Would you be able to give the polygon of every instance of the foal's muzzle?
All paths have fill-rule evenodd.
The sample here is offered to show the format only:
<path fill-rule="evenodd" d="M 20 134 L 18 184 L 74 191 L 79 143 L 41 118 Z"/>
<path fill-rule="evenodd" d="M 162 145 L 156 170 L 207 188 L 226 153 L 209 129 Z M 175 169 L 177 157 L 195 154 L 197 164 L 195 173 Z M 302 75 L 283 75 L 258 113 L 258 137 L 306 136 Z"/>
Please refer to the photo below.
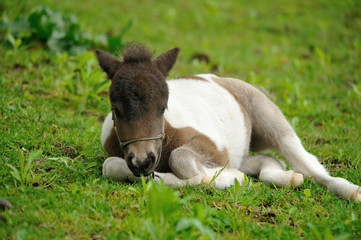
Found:
<path fill-rule="evenodd" d="M 157 163 L 157 159 L 154 153 L 149 153 L 146 159 L 142 160 L 137 159 L 137 158 L 133 153 L 129 153 L 131 154 L 128 154 L 127 161 L 128 166 L 132 172 L 135 176 L 139 177 L 140 175 L 147 176 L 154 172 L 154 170 L 158 162 Z"/>

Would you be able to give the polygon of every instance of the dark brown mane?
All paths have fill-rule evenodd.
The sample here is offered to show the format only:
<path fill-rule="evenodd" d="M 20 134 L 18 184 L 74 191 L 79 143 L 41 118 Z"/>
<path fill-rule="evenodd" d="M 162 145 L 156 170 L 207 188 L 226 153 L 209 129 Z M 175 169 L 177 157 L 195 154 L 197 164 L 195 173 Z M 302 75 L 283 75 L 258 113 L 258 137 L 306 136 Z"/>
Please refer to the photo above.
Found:
<path fill-rule="evenodd" d="M 132 42 L 134 43 L 131 43 L 124 49 L 122 54 L 123 58 L 123 61 L 126 63 L 136 62 L 147 61 L 151 61 L 153 54 L 149 49 L 142 45 Z"/>

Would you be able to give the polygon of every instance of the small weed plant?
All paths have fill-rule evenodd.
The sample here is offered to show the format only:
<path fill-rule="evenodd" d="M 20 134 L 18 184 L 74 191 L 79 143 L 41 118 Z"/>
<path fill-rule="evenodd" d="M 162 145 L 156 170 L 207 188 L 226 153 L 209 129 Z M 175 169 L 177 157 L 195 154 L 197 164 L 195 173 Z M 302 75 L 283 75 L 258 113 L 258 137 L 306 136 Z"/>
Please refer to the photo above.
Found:
<path fill-rule="evenodd" d="M 0 22 L 0 28 L 6 33 L 3 37 L 5 40 L 5 45 L 10 45 L 15 51 L 23 44 L 23 48 L 28 47 L 39 47 L 36 45 L 40 44 L 46 47 L 52 52 L 67 51 L 74 54 L 79 51 L 83 51 L 91 47 L 95 47 L 95 46 L 107 49 L 113 52 L 123 48 L 124 47 L 123 38 L 124 34 L 129 30 L 133 21 L 129 21 L 121 31 L 118 36 L 108 36 L 105 34 L 92 35 L 82 30 L 80 25 L 76 16 L 72 14 L 66 15 L 61 14 L 61 13 L 46 6 L 38 6 L 32 10 L 28 16 L 19 16 L 13 20 L 9 20 L 5 14 L 3 18 Z"/>
<path fill-rule="evenodd" d="M 14 167 L 13 165 L 7 164 L 7 165 L 11 170 L 10 174 L 11 174 L 16 181 L 22 185 L 27 186 L 31 186 L 40 176 L 35 175 L 34 170 L 33 172 L 32 165 L 33 161 L 41 156 L 42 152 L 42 150 L 38 150 L 30 152 L 25 158 L 23 151 L 22 150 L 18 150 L 18 160 L 19 168 Z"/>
<path fill-rule="evenodd" d="M 144 221 L 145 226 L 153 239 L 173 239 L 177 233 L 181 233 L 185 238 L 190 239 L 194 236 L 201 236 L 202 239 L 215 239 L 215 236 L 212 230 L 204 224 L 207 220 L 207 216 L 205 208 L 202 204 L 194 204 L 190 210 L 191 215 L 187 217 L 179 217 L 177 213 L 182 206 L 189 206 L 190 204 L 189 199 L 180 199 L 180 193 L 164 185 L 163 180 L 156 184 L 152 180 L 146 183 L 142 177 L 142 191 L 146 191 L 146 206 L 148 210 L 150 218 Z M 175 228 L 175 232 L 171 230 Z"/>

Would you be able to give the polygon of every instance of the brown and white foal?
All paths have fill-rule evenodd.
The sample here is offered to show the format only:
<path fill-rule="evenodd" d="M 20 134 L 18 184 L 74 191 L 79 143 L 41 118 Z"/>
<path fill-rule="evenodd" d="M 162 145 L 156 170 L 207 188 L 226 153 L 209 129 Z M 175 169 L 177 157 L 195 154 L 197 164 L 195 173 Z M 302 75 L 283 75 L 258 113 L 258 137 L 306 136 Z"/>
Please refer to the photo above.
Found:
<path fill-rule="evenodd" d="M 113 111 L 105 118 L 101 138 L 102 144 L 111 157 L 103 163 L 103 175 L 109 179 L 137 181 L 140 175 L 147 176 L 155 172 L 167 185 L 181 186 L 187 184 L 194 185 L 209 181 L 219 171 L 226 166 L 213 183 L 217 187 L 224 188 L 233 184 L 236 178 L 242 185 L 244 181 L 244 174 L 255 176 L 262 181 L 282 187 L 298 186 L 303 183 L 303 176 L 310 176 L 316 182 L 328 188 L 342 198 L 361 201 L 361 188 L 342 178 L 331 177 L 315 156 L 305 150 L 296 134 L 277 106 L 270 101 L 264 94 L 251 85 L 237 79 L 223 78 L 210 74 L 182 77 L 166 81 L 165 78 L 176 61 L 180 49 L 174 48 L 152 60 L 153 55 L 146 47 L 133 43 L 124 50 L 122 62 L 105 51 L 97 50 L 97 56 L 101 67 L 112 81 L 110 89 L 110 99 Z M 279 151 L 289 162 L 293 170 L 285 171 L 285 163 L 269 155 L 262 154 L 250 156 L 249 151 L 260 151 L 271 148 Z"/>

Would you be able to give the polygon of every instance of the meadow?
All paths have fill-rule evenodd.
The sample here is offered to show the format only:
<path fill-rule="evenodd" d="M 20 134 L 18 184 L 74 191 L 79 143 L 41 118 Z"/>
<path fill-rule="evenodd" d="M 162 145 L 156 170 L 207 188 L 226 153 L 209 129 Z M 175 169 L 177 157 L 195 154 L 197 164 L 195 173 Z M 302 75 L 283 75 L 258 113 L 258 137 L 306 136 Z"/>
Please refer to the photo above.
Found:
<path fill-rule="evenodd" d="M 130 183 L 109 181 L 102 177 L 101 166 L 107 156 L 100 143 L 102 121 L 110 110 L 108 95 L 109 82 L 97 63 L 93 50 L 101 48 L 117 54 L 127 42 L 136 41 L 146 44 L 158 54 L 176 46 L 181 48 L 180 56 L 169 77 L 211 72 L 217 75 L 240 78 L 264 90 L 282 110 L 300 137 L 306 149 L 317 156 L 333 176 L 343 177 L 361 186 L 361 2 L 357 0 L 274 1 L 200 0 L 189 1 L 141 0 L 126 1 L 104 0 L 73 1 L 69 0 L 40 1 L 2 0 L 0 6 L 0 198 L 9 201 L 14 207 L 9 208 L 0 203 L 0 239 L 320 239 L 361 239 L 361 204 L 340 199 L 328 190 L 314 184 L 308 177 L 302 186 L 295 189 L 284 189 L 262 183 L 253 178 L 248 178 L 244 186 L 237 185 L 223 190 L 206 185 L 171 188 L 148 181 Z M 276 151 L 269 153 L 282 158 Z"/>

